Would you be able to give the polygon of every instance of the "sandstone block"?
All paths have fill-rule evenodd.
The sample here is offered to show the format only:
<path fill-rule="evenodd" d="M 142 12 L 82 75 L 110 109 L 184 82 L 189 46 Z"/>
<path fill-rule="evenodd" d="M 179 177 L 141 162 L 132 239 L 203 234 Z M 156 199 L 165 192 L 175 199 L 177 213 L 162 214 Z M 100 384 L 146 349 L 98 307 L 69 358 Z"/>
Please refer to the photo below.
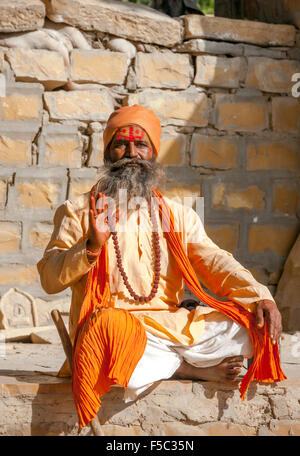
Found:
<path fill-rule="evenodd" d="M 62 166 L 70 168 L 77 168 L 81 167 L 81 161 L 82 149 L 78 132 L 76 127 L 60 125 L 50 125 L 44 127 L 40 136 L 38 144 L 39 162 L 39 166 L 46 167 Z"/>
<path fill-rule="evenodd" d="M 71 77 L 72 81 L 80 83 L 92 82 L 106 84 L 123 84 L 127 73 L 128 64 L 126 54 L 119 52 L 112 52 L 100 50 L 73 50 L 71 53 Z"/>
<path fill-rule="evenodd" d="M 284 141 L 275 139 L 271 140 L 263 138 L 251 139 L 247 140 L 246 144 L 247 170 L 264 169 L 288 169 L 292 171 L 297 171 L 299 168 L 300 162 L 298 150 L 299 150 L 299 145 L 297 140 L 286 140 Z"/>
<path fill-rule="evenodd" d="M 215 103 L 215 125 L 217 129 L 223 130 L 246 131 L 259 131 L 268 127 L 267 103 L 264 97 L 260 96 L 255 96 L 251 97 L 234 95 L 218 94 L 214 94 L 212 97 Z"/>
<path fill-rule="evenodd" d="M 21 213 L 24 219 L 36 219 L 38 213 L 39 221 L 42 221 L 43 216 L 50 213 L 60 204 L 66 199 L 67 187 L 67 180 L 66 171 L 60 168 L 34 169 L 19 169 L 15 178 L 15 185 L 11 187 L 8 198 L 8 207 L 11 217 L 16 217 L 15 207 L 18 206 L 18 217 Z"/>
<path fill-rule="evenodd" d="M 266 92 L 285 93 L 290 94 L 294 83 L 292 80 L 292 74 L 300 72 L 300 62 L 294 60 L 274 59 L 263 57 L 248 57 L 248 70 L 245 83 L 248 86 L 256 88 Z"/>
<path fill-rule="evenodd" d="M 184 17 L 185 29 L 185 39 L 196 38 L 204 38 L 235 42 L 241 42 L 266 46 L 293 46 L 295 41 L 296 32 L 294 27 L 289 25 L 271 24 L 253 21 L 234 19 L 229 19 L 221 17 L 213 17 L 197 15 L 187 15 Z"/>
<path fill-rule="evenodd" d="M 86 91 L 84 90 L 67 92 L 63 91 L 49 92 L 44 93 L 44 98 L 51 120 L 66 120 L 70 119 L 86 121 L 106 121 L 111 113 L 114 109 L 114 101 L 110 94 L 102 89 L 99 91 Z"/>
<path fill-rule="evenodd" d="M 299 203 L 299 190 L 296 185 L 289 181 L 278 181 L 273 184 L 273 210 L 278 211 L 282 213 L 290 215 L 291 214 L 296 214 L 298 209 Z"/>
<path fill-rule="evenodd" d="M 209 102 L 208 98 L 205 94 L 193 89 L 189 89 L 184 91 L 173 91 L 149 89 L 144 89 L 146 90 L 130 95 L 123 104 L 132 105 L 136 103 L 151 109 L 159 118 L 163 125 L 171 124 L 175 125 L 204 126 L 208 126 L 209 108 Z"/>
<path fill-rule="evenodd" d="M 272 420 L 270 424 L 270 429 L 273 433 L 274 435 L 279 436 L 299 436 L 300 434 L 300 421 L 298 420 Z"/>
<path fill-rule="evenodd" d="M 8 264 L 0 266 L 0 285 L 11 286 L 18 286 L 20 287 L 32 285 L 37 285 L 39 280 L 38 272 L 35 265 L 17 264 L 15 265 Z"/>
<path fill-rule="evenodd" d="M 183 52 L 188 53 L 193 55 L 204 54 L 220 54 L 236 56 L 243 56 L 243 44 L 235 44 L 217 41 L 206 40 L 202 39 L 192 39 L 186 41 L 181 44 L 177 45 L 175 49 L 176 52 Z"/>
<path fill-rule="evenodd" d="M 53 227 L 51 224 L 43 223 L 36 223 L 30 228 L 29 235 L 29 240 L 32 247 L 43 250 L 45 249 L 47 245 L 50 240 L 53 229 Z"/>
<path fill-rule="evenodd" d="M 97 181 L 97 176 L 96 169 L 92 168 L 84 168 L 77 170 L 70 170 L 70 182 L 69 193 L 68 198 L 73 198 L 86 192 L 90 191 L 92 187 Z"/>
<path fill-rule="evenodd" d="M 88 157 L 87 166 L 94 167 L 92 166 L 98 167 L 103 165 L 104 155 L 103 133 L 96 132 L 91 135 L 89 153 L 88 152 Z"/>
<path fill-rule="evenodd" d="M 282 59 L 286 58 L 286 51 L 281 48 L 278 49 L 274 48 L 266 48 L 259 46 L 251 45 L 247 45 L 245 44 L 243 45 L 244 51 L 243 55 L 247 57 L 251 56 L 264 57 L 270 58 L 273 59 Z"/>
<path fill-rule="evenodd" d="M 0 254 L 18 251 L 20 246 L 21 232 L 20 225 L 16 223 L 7 222 L 2 220 L 0 223 Z"/>
<path fill-rule="evenodd" d="M 28 183 L 21 183 L 17 184 L 17 188 L 19 196 L 18 200 L 18 204 L 24 207 L 40 208 L 41 207 L 53 209 L 56 206 L 58 198 L 58 189 L 56 185 L 51 183 L 42 182 L 38 182 L 32 183 L 26 182 Z"/>
<path fill-rule="evenodd" d="M 16 121 L 24 121 L 39 122 L 42 114 L 41 84 L 25 84 L 19 83 L 12 87 L 7 87 L 6 96 L 0 98 L 0 120 L 2 124 L 4 121 L 12 123 Z"/>
<path fill-rule="evenodd" d="M 208 235 L 212 240 L 214 242 L 221 248 L 229 252 L 233 252 L 237 249 L 239 237 L 239 223 L 234 223 L 230 225 L 219 224 L 215 223 L 209 223 L 204 226 Z"/>
<path fill-rule="evenodd" d="M 161 141 L 160 151 L 157 159 L 160 164 L 165 165 L 181 165 L 186 162 L 185 155 L 187 143 L 187 139 L 185 135 L 179 134 L 168 134 L 164 133 L 166 134 L 162 134 Z"/>
<path fill-rule="evenodd" d="M 260 188 L 255 185 L 250 186 L 243 188 L 237 188 L 234 184 L 230 183 L 220 183 L 212 186 L 212 205 L 217 208 L 228 209 L 236 209 L 259 210 L 264 209 L 265 205 L 265 197 L 264 193 Z"/>
<path fill-rule="evenodd" d="M 193 75 L 193 70 L 190 61 L 189 55 L 158 52 L 144 54 L 139 52 L 137 55 L 135 62 L 135 66 L 137 78 L 137 86 L 141 88 L 152 87 L 160 88 L 185 89 L 189 86 Z"/>
<path fill-rule="evenodd" d="M 206 55 L 202 56 L 197 56 L 196 61 L 196 74 L 194 80 L 195 84 L 208 87 L 216 87 L 237 88 L 242 77 L 242 62 L 239 56 L 231 58 Z"/>
<path fill-rule="evenodd" d="M 272 117 L 273 129 L 276 131 L 290 133 L 299 133 L 300 127 L 300 106 L 299 99 L 292 97 L 274 97 L 272 100 Z"/>
<path fill-rule="evenodd" d="M 192 166 L 198 166 L 211 169 L 229 169 L 236 168 L 238 165 L 239 139 L 233 137 L 207 136 L 194 133 L 192 137 L 191 148 L 191 162 Z"/>
<path fill-rule="evenodd" d="M 10 166 L 9 165 L 20 167 L 25 167 L 31 165 L 31 146 L 33 138 L 33 135 L 29 133 L 19 133 L 18 131 L 5 133 L 0 130 L 0 161 L 2 165 Z"/>
<path fill-rule="evenodd" d="M 297 236 L 298 232 L 297 228 L 295 226 L 283 225 L 276 225 L 252 225 L 249 230 L 248 237 L 248 249 L 250 253 L 264 253 L 268 251 L 272 252 L 283 257 L 286 257 L 290 250 Z"/>
<path fill-rule="evenodd" d="M 9 2 L 5 1 L 0 3 L 0 33 L 7 33 L 23 31 L 34 30 L 41 28 L 44 24 L 45 12 L 45 7 L 42 1 L 38 0 L 10 0 Z"/>
<path fill-rule="evenodd" d="M 130 3 L 122 3 L 118 1 L 112 1 L 108 2 L 103 0 L 75 0 L 71 3 L 63 0 L 45 0 L 47 13 L 48 18 L 54 22 L 64 22 L 87 31 L 99 31 L 126 38 L 147 43 L 159 44 L 167 47 L 171 47 L 181 41 L 181 30 L 179 21 L 175 20 L 164 14 L 147 7 Z"/>
<path fill-rule="evenodd" d="M 63 56 L 56 52 L 46 50 L 17 48 L 15 49 L 11 49 L 7 51 L 6 55 L 9 61 L 17 81 L 32 82 L 39 82 L 43 84 L 46 90 L 51 90 L 64 85 L 67 83 L 68 75 L 65 66 Z"/>

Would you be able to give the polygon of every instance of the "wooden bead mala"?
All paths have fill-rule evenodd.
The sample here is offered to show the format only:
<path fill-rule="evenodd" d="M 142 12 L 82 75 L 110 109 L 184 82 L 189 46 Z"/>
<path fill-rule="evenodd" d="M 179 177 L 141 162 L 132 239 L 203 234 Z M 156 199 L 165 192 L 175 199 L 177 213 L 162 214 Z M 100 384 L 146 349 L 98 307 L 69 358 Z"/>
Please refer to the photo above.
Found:
<path fill-rule="evenodd" d="M 157 293 L 160 277 L 161 261 L 160 263 L 161 255 L 157 221 L 153 212 L 151 216 L 153 231 L 153 243 L 155 255 L 154 280 L 150 294 L 147 296 L 140 296 L 135 293 L 132 287 L 129 282 L 128 277 L 123 267 L 120 249 L 116 229 L 112 226 L 110 226 L 116 256 L 117 260 L 117 265 L 126 287 L 131 296 L 134 300 L 142 303 L 151 301 Z"/>

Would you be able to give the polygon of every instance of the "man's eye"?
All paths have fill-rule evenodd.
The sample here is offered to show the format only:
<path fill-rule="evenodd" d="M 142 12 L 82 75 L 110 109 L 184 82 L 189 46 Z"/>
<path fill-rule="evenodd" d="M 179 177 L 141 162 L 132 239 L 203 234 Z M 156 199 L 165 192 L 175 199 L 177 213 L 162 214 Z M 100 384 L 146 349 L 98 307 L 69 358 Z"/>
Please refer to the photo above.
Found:
<path fill-rule="evenodd" d="M 138 147 L 148 147 L 148 144 L 143 142 L 138 141 L 136 144 Z"/>

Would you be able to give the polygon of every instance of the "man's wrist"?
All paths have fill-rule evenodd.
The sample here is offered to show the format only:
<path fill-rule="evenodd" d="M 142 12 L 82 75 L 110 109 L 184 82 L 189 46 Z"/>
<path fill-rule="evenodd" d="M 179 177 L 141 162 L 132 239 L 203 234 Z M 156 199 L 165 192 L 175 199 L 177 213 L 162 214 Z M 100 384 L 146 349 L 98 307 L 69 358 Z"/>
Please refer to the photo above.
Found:
<path fill-rule="evenodd" d="M 102 249 L 102 246 L 97 245 L 92 243 L 92 242 L 89 241 L 91 240 L 87 240 L 86 245 L 86 247 L 87 251 L 92 252 L 90 253 L 95 254 L 100 253 L 101 249 Z"/>
<path fill-rule="evenodd" d="M 101 252 L 102 248 L 102 247 L 97 246 L 93 246 L 89 241 L 87 241 L 86 246 L 86 253 L 89 263 L 92 263 L 97 259 Z"/>

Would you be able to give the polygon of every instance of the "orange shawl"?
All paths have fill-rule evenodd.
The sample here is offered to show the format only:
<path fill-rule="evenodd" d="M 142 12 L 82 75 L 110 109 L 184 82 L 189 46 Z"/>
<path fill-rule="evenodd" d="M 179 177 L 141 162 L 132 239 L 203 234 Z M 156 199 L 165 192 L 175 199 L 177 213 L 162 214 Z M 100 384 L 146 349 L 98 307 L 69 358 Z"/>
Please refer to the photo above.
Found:
<path fill-rule="evenodd" d="M 110 299 L 107 246 L 105 245 L 96 263 L 89 273 L 86 288 L 86 292 L 79 318 L 73 352 L 72 386 L 74 399 L 79 419 L 79 429 L 86 425 L 94 418 L 101 404 L 100 398 L 109 390 L 112 384 L 116 384 L 126 387 L 137 364 L 144 352 L 147 340 L 145 330 L 140 321 L 129 312 L 123 309 L 116 309 L 109 307 Z M 248 330 L 254 347 L 254 360 L 240 384 L 241 399 L 244 400 L 248 387 L 252 380 L 263 382 L 276 382 L 286 379 L 280 365 L 278 343 L 272 344 L 269 335 L 268 325 L 258 328 L 255 314 L 247 310 L 241 305 L 237 303 L 220 301 L 206 294 L 199 283 L 195 272 L 185 252 L 180 236 L 174 229 L 174 216 L 159 191 L 155 189 L 155 194 L 159 201 L 159 210 L 162 226 L 170 226 L 169 230 L 164 232 L 169 248 L 182 272 L 185 283 L 195 296 L 209 306 L 221 312 Z"/>

